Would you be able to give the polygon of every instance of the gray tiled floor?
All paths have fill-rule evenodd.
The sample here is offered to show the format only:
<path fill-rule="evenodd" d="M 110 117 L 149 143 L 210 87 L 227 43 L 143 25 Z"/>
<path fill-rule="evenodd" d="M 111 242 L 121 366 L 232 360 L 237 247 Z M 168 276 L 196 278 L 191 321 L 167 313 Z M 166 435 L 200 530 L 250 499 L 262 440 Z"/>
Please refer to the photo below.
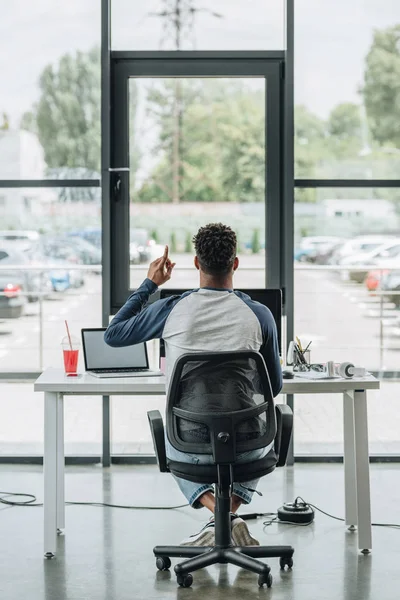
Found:
<path fill-rule="evenodd" d="M 294 570 L 290 573 L 280 573 L 276 559 L 270 559 L 274 581 L 272 590 L 258 589 L 255 575 L 227 566 L 214 567 L 194 574 L 193 588 L 187 589 L 177 588 L 173 572 L 156 572 L 151 548 L 156 544 L 177 543 L 184 536 L 195 531 L 208 517 L 205 512 L 186 508 L 172 511 L 139 511 L 68 505 L 66 535 L 60 536 L 57 559 L 44 561 L 42 550 L 42 508 L 0 508 L 1 551 L 0 556 L 0 598 L 7 600 L 134 600 L 178 598 L 182 600 L 269 598 L 276 600 L 395 600 L 400 586 L 400 572 L 398 567 L 400 530 L 374 528 L 374 548 L 371 556 L 361 556 L 357 550 L 356 535 L 346 531 L 343 524 L 318 514 L 313 526 L 305 528 L 272 525 L 264 530 L 261 518 L 250 527 L 264 544 L 293 544 L 296 550 Z M 100 467 L 67 467 L 66 486 L 66 500 L 99 501 L 143 505 L 168 505 L 181 503 L 182 499 L 171 476 L 159 474 L 154 466 L 123 466 L 105 470 Z M 297 494 L 337 515 L 343 515 L 343 475 L 341 465 L 298 465 L 293 469 L 282 469 L 263 479 L 259 487 L 264 495 L 255 499 L 251 509 L 257 511 L 273 511 L 284 501 L 293 499 Z M 371 465 L 373 519 L 400 522 L 399 487 L 400 466 L 395 465 Z M 28 466 L 4 466 L 0 467 L 0 490 L 32 492 L 42 499 L 42 474 L 40 468 Z"/>

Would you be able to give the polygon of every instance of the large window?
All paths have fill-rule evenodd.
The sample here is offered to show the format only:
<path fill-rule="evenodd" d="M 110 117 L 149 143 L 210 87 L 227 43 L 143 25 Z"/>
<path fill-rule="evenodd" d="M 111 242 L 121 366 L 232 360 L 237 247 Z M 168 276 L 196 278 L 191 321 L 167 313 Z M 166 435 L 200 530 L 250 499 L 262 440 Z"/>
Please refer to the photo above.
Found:
<path fill-rule="evenodd" d="M 266 78 L 192 78 L 133 78 L 129 80 L 130 113 L 131 123 L 129 135 L 130 175 L 130 287 L 138 287 L 150 261 L 162 254 L 164 245 L 168 244 L 177 267 L 169 286 L 183 288 L 198 286 L 198 274 L 193 265 L 192 237 L 199 227 L 207 222 L 222 221 L 237 230 L 242 261 L 237 276 L 237 285 L 241 287 L 263 287 L 265 283 L 265 170 Z M 143 268 L 134 266 L 143 263 Z"/>
<path fill-rule="evenodd" d="M 295 333 L 306 341 L 312 340 L 312 362 L 349 361 L 372 370 L 383 379 L 381 391 L 370 398 L 370 426 L 371 452 L 385 454 L 398 453 L 400 448 L 395 430 L 399 425 L 400 416 L 394 402 L 399 390 L 398 375 L 400 283 L 397 279 L 400 265 L 399 205 L 400 139 L 398 135 L 399 99 L 400 90 L 396 74 L 400 68 L 400 12 L 398 4 L 391 0 L 324 3 L 313 0 L 298 0 L 295 5 L 295 175 L 298 181 L 295 198 L 295 315 Z M 330 397 L 321 400 L 299 397 L 296 403 L 295 453 L 329 454 L 342 452 L 342 410 L 340 400 Z M 394 427 L 386 427 L 380 418 L 382 401 L 392 414 Z M 382 378 L 395 375 L 389 382 Z"/>
<path fill-rule="evenodd" d="M 60 342 L 64 334 L 64 319 L 78 338 L 83 325 L 101 326 L 101 249 L 100 136 L 100 2 L 93 0 L 63 2 L 44 0 L 32 3 L 25 0 L 17 0 L 7 6 L 0 23 L 2 50 L 0 57 L 0 208 L 0 370 L 7 373 L 37 371 L 49 366 L 62 367 Z M 33 384 L 21 383 L 1 383 L 0 410 L 0 446 L 2 454 L 30 455 L 42 453 L 43 433 L 43 397 L 33 392 Z M 96 398 L 66 401 L 66 450 L 68 454 L 99 454 L 101 447 L 101 402 Z M 32 180 L 56 180 L 60 181 L 60 187 L 48 187 L 48 182 L 35 184 Z"/>
<path fill-rule="evenodd" d="M 276 287 L 280 285 L 280 265 L 279 258 L 281 175 L 280 135 L 281 61 L 274 55 L 232 57 L 224 53 L 216 53 L 198 61 L 188 55 L 170 60 L 159 55 L 140 60 L 118 54 L 113 61 L 112 132 L 112 204 L 112 310 L 124 304 L 130 288 L 135 288 L 142 280 L 149 262 L 161 253 L 164 245 L 169 244 L 172 257 L 177 264 L 171 284 L 185 288 L 197 285 L 198 279 L 193 263 L 192 237 L 199 227 L 209 222 L 222 221 L 234 227 L 238 233 L 242 265 L 237 277 L 237 285 L 245 288 L 269 286 Z"/>
<path fill-rule="evenodd" d="M 306 344 L 311 341 L 311 361 L 315 364 L 332 360 L 338 363 L 346 361 L 365 367 L 381 378 L 381 390 L 369 396 L 369 428 L 371 453 L 384 454 L 399 454 L 400 448 L 397 432 L 400 425 L 400 414 L 397 408 L 397 401 L 400 385 L 398 381 L 400 373 L 398 359 L 400 347 L 400 246 L 398 205 L 400 190 L 396 188 L 316 188 L 297 190 L 295 206 L 294 321 L 295 334 Z M 324 397 L 297 397 L 295 415 L 295 454 L 340 454 L 343 450 L 341 397 L 328 396 Z M 392 416 L 390 426 L 385 425 L 382 418 L 387 409 Z M 313 201 L 304 202 L 305 191 L 312 197 Z"/>
<path fill-rule="evenodd" d="M 295 0 L 295 116 L 296 144 L 295 172 L 297 178 L 355 179 L 398 178 L 400 163 L 400 139 L 398 129 L 398 100 L 400 91 L 398 73 L 400 69 L 400 5 L 392 0 L 372 1 L 368 0 L 324 2 L 317 0 Z"/>
<path fill-rule="evenodd" d="M 37 372 L 50 366 L 63 368 L 61 341 L 65 334 L 66 319 L 72 334 L 79 339 L 81 327 L 101 327 L 101 211 L 100 188 L 67 188 L 1 188 L 2 194 L 0 244 L 0 367 L 2 372 L 13 373 Z M 42 453 L 43 435 L 43 396 L 33 392 L 33 383 L 22 383 L 0 383 L 2 390 L 0 397 L 0 451 L 5 455 L 30 455 Z M 66 425 L 66 454 L 99 454 L 101 447 L 101 402 L 96 398 L 76 399 L 68 398 L 65 405 Z M 81 352 L 79 370 L 85 369 Z M 28 197 L 30 201 L 28 208 L 26 201 Z"/>
<path fill-rule="evenodd" d="M 50 178 L 65 179 L 98 178 L 100 167 L 100 2 L 96 0 L 70 0 L 66 2 L 47 0 L 32 2 L 25 0 L 17 0 L 8 4 L 1 17 L 0 24 L 0 37 L 3 50 L 0 55 L 0 71 L 2 75 L 0 85 L 0 179 L 37 179 Z"/>
<path fill-rule="evenodd" d="M 235 285 L 246 288 L 280 284 L 284 225 L 282 221 L 282 141 L 284 69 L 279 68 L 285 46 L 285 4 L 284 0 L 219 1 L 159 0 L 112 0 L 112 50 L 146 52 L 130 56 L 134 69 L 126 75 L 121 92 L 112 87 L 119 99 L 111 166 L 124 169 L 112 174 L 111 199 L 121 212 L 113 238 L 124 242 L 124 261 L 115 260 L 111 292 L 117 291 L 115 309 L 145 277 L 149 263 L 167 242 L 178 267 L 170 286 L 191 287 L 198 281 L 192 265 L 191 235 L 206 221 L 222 220 L 238 230 L 241 265 Z M 295 175 L 298 183 L 295 196 L 295 333 L 311 344 L 311 360 L 351 360 L 383 375 L 396 372 L 400 338 L 400 219 L 400 137 L 398 123 L 400 100 L 400 7 L 394 0 L 321 1 L 295 0 Z M 14 0 L 1 17 L 0 34 L 5 51 L 0 56 L 0 328 L 1 371 L 24 371 L 62 365 L 60 347 L 65 318 L 76 336 L 82 326 L 101 326 L 100 77 L 100 1 Z M 6 454 L 33 454 L 42 451 L 42 398 L 33 394 L 30 383 L 4 383 L 0 403 L 0 451 Z M 341 400 L 300 397 L 296 402 L 295 452 L 325 454 L 341 452 Z M 149 406 L 163 408 L 162 397 L 138 402 L 123 397 L 112 400 L 112 448 L 115 453 L 151 452 L 145 414 Z M 70 400 L 66 402 L 67 453 L 99 453 L 101 441 L 101 400 L 97 398 Z M 371 450 L 378 453 L 398 453 L 397 380 L 383 381 L 381 394 L 370 394 Z M 206 70 L 203 61 L 218 51 L 228 51 L 216 70 Z M 190 72 L 177 66 L 171 51 L 199 51 L 185 57 Z M 145 73 L 143 66 L 158 49 L 158 66 Z M 260 63 L 268 50 L 274 67 L 261 73 Z M 59 180 L 59 187 L 34 186 L 33 180 Z M 232 61 L 246 51 L 255 51 L 239 65 L 236 71 Z M 381 401 L 392 415 L 391 425 L 382 421 Z M 152 365 L 157 364 L 157 343 L 149 346 Z M 126 203 L 118 203 L 117 190 L 126 192 Z"/>

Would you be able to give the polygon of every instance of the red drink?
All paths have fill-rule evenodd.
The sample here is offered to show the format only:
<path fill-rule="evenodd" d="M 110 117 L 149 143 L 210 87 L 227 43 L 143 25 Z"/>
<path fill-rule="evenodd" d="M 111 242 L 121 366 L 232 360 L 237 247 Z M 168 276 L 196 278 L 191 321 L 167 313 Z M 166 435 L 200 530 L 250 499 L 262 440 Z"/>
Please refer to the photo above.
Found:
<path fill-rule="evenodd" d="M 64 361 L 65 373 L 68 375 L 76 375 L 77 371 L 78 359 L 79 349 L 74 350 L 68 349 L 63 350 Z"/>

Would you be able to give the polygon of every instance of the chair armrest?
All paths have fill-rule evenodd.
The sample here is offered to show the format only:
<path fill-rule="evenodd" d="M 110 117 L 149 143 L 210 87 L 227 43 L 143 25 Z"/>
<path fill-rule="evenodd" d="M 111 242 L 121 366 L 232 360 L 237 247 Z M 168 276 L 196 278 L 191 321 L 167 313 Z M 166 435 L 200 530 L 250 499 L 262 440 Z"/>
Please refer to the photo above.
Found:
<path fill-rule="evenodd" d="M 293 424 L 293 413 L 290 407 L 285 404 L 278 404 L 275 406 L 277 425 L 277 433 L 275 439 L 274 451 L 278 458 L 277 467 L 285 466 L 286 462 L 292 434 Z"/>
<path fill-rule="evenodd" d="M 147 413 L 154 446 L 157 462 L 160 472 L 169 472 L 167 465 L 164 431 L 164 426 L 161 414 L 158 410 L 154 410 Z"/>

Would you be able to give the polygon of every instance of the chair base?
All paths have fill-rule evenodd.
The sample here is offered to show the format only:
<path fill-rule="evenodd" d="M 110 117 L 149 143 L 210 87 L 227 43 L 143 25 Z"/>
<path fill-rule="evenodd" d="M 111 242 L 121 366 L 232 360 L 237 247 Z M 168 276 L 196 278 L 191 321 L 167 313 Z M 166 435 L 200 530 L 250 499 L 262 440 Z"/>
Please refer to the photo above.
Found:
<path fill-rule="evenodd" d="M 259 558 L 279 557 L 281 569 L 292 567 L 294 550 L 291 546 L 252 546 L 240 547 L 231 545 L 226 547 L 218 546 L 209 547 L 199 546 L 156 546 L 153 551 L 156 558 L 157 567 L 161 570 L 167 570 L 171 566 L 170 557 L 181 557 L 189 559 L 174 566 L 178 584 L 184 587 L 189 587 L 193 580 L 191 572 L 216 564 L 233 564 L 242 568 L 259 574 L 258 584 L 261 586 L 265 584 L 269 587 L 273 584 L 269 565 L 256 559 Z"/>

